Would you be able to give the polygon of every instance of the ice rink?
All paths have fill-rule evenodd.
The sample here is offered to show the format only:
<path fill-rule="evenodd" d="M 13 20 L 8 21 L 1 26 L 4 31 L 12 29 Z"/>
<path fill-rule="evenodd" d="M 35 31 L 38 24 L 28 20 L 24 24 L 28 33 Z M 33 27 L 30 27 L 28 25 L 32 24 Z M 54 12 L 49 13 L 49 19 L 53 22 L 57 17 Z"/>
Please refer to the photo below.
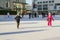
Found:
<path fill-rule="evenodd" d="M 14 16 L 12 17 L 11 15 L 9 19 L 7 16 L 2 16 L 4 15 L 0 16 L 0 40 L 60 40 L 60 16 L 58 15 L 57 15 L 53 18 L 56 19 L 52 22 L 53 24 L 53 26 L 52 27 L 48 27 L 47 24 L 46 18 L 42 18 L 40 15 L 39 18 L 33 18 L 29 19 L 28 16 L 24 16 L 24 18 L 22 18 L 20 23 L 21 23 L 19 27 L 21 28 L 17 29 L 15 19 L 14 21 Z"/>

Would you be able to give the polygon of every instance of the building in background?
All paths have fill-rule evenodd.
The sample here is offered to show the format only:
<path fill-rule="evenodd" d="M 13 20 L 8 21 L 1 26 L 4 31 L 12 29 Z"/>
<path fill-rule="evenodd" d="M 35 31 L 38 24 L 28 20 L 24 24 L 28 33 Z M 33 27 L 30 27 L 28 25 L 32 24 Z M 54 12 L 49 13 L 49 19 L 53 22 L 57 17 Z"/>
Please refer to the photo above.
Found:
<path fill-rule="evenodd" d="M 4 9 L 15 11 L 20 11 L 21 14 L 26 12 L 26 7 L 25 9 L 26 1 L 27 0 L 0 0 L 0 7 Z"/>
<path fill-rule="evenodd" d="M 35 10 L 35 12 L 40 14 L 41 13 L 43 12 L 46 13 L 50 12 L 58 14 L 60 13 L 60 0 L 33 0 L 32 5 L 33 5 L 33 9 L 32 9 L 34 13 Z"/>
<path fill-rule="evenodd" d="M 30 4 L 26 5 L 26 13 L 32 13 L 32 5 L 28 5 Z"/>

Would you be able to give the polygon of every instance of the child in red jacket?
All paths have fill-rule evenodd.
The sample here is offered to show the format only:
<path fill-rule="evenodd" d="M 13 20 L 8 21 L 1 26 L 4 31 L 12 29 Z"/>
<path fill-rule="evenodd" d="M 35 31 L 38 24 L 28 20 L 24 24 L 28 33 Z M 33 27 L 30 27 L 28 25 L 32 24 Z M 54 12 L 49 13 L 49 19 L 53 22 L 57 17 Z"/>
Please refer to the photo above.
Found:
<path fill-rule="evenodd" d="M 48 23 L 48 26 L 52 26 L 52 20 L 54 20 L 51 13 L 49 11 L 47 19 Z"/>

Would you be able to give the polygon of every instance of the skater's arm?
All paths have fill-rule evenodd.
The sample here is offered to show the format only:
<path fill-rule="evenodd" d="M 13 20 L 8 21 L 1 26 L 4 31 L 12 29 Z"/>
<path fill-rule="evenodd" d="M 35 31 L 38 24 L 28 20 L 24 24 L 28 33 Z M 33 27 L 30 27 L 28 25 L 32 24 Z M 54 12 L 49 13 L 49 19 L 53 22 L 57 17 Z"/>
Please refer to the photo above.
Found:
<path fill-rule="evenodd" d="M 53 22 L 54 20 L 54 18 L 52 17 Z"/>
<path fill-rule="evenodd" d="M 17 17 L 17 15 L 15 18 L 16 21 Z"/>
<path fill-rule="evenodd" d="M 20 18 L 22 18 L 21 15 Z"/>
<path fill-rule="evenodd" d="M 48 22 L 48 17 L 47 20 Z"/>

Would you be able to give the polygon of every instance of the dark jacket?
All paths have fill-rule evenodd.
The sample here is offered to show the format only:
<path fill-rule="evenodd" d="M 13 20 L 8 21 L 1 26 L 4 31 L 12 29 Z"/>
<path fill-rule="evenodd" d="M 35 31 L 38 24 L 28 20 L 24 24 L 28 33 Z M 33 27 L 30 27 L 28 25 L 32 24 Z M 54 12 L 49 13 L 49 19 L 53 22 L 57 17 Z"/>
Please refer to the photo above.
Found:
<path fill-rule="evenodd" d="M 16 21 L 20 21 L 21 17 L 22 16 L 16 16 L 15 19 Z"/>

